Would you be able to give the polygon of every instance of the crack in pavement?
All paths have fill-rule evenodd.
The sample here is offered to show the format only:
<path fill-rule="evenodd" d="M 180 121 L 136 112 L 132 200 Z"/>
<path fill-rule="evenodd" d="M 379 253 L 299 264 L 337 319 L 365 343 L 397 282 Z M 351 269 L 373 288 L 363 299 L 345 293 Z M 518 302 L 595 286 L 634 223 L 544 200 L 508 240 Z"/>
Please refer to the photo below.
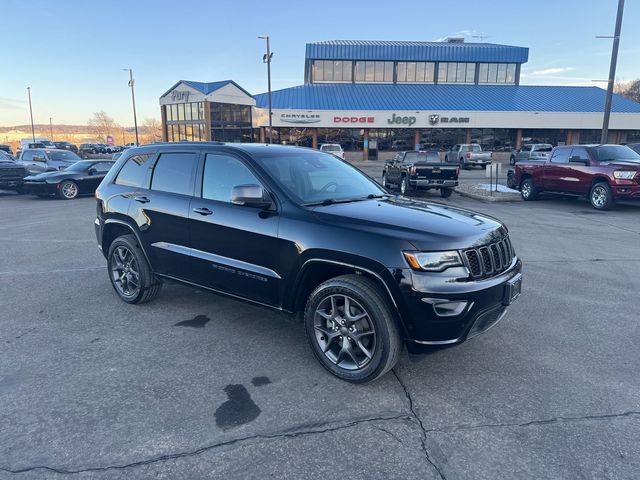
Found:
<path fill-rule="evenodd" d="M 254 440 L 267 440 L 283 438 L 294 438 L 302 436 L 321 434 L 342 430 L 366 423 L 402 420 L 412 421 L 411 417 L 404 413 L 399 415 L 360 418 L 341 424 L 328 427 L 309 430 L 290 431 L 278 433 L 253 435 L 234 439 L 205 446 L 192 451 L 167 454 L 152 458 L 121 465 L 110 465 L 102 467 L 90 467 L 79 469 L 69 469 L 57 468 L 44 465 L 34 466 L 15 469 L 0 466 L 0 471 L 15 474 L 30 472 L 37 470 L 44 470 L 64 475 L 77 474 L 91 472 L 100 472 L 112 470 L 122 470 L 185 457 L 192 457 L 222 447 Z M 331 425 L 329 423 L 322 423 L 317 426 Z"/>
<path fill-rule="evenodd" d="M 567 423 L 593 421 L 607 420 L 615 418 L 626 417 L 640 416 L 640 412 L 636 411 L 628 411 L 623 413 L 613 414 L 589 415 L 570 417 L 554 417 L 549 419 L 539 420 L 534 420 L 522 423 L 505 423 L 487 424 L 465 425 L 458 425 L 448 426 L 424 430 L 427 433 L 451 433 L 453 432 L 492 428 L 502 428 L 523 427 L 554 424 L 557 423 Z"/>
<path fill-rule="evenodd" d="M 442 480 L 446 480 L 445 476 L 441 470 L 432 459 L 426 446 L 427 432 L 421 419 L 418 415 L 414 407 L 413 400 L 409 391 L 395 370 L 396 369 L 391 369 L 391 371 L 402 388 L 406 397 L 412 417 L 421 429 L 421 445 L 427 461 L 437 472 Z"/>

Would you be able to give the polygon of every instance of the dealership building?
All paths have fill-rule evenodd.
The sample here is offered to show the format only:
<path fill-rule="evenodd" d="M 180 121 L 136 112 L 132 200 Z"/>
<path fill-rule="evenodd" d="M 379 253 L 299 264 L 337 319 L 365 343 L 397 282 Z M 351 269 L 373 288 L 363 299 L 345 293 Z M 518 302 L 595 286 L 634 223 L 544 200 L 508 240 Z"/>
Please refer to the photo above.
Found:
<path fill-rule="evenodd" d="M 524 142 L 540 142 L 558 145 L 573 143 L 599 143 L 606 92 L 599 87 L 549 86 L 520 85 L 521 66 L 528 61 L 528 48 L 484 43 L 467 43 L 457 37 L 443 42 L 357 41 L 329 41 L 306 44 L 303 85 L 272 91 L 273 142 L 317 147 L 320 143 L 339 143 L 347 150 L 363 150 L 366 156 L 377 151 L 409 149 L 424 145 L 440 148 L 459 143 L 480 143 L 485 149 L 501 151 L 519 147 Z M 178 82 L 160 98 L 164 138 L 168 141 L 218 140 L 232 142 L 264 142 L 268 137 L 268 97 L 267 93 L 252 95 L 232 80 L 207 83 L 183 80 Z M 640 103 L 614 94 L 608 142 L 615 143 L 640 142 Z"/>

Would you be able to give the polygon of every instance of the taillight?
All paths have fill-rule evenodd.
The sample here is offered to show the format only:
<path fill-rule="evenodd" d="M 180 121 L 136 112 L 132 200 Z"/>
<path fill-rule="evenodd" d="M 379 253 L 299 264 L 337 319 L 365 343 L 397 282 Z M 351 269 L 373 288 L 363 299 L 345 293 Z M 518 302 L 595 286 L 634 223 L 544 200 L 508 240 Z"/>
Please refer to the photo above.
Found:
<path fill-rule="evenodd" d="M 469 151 L 466 155 L 467 160 L 468 159 L 471 159 L 471 154 Z"/>
<path fill-rule="evenodd" d="M 413 167 L 411 167 L 410 173 L 413 177 L 414 176 L 417 174 L 417 169 L 414 165 Z"/>

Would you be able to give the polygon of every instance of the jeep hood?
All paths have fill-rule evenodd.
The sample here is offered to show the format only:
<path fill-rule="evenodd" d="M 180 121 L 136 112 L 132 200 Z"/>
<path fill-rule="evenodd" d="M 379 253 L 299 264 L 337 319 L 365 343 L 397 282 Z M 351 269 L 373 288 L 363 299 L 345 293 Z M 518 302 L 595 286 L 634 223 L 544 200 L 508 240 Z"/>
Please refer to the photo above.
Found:
<path fill-rule="evenodd" d="M 362 201 L 314 207 L 313 211 L 321 221 L 340 226 L 346 229 L 359 230 L 408 241 L 418 250 L 442 249 L 442 245 L 447 245 L 447 249 L 464 249 L 490 243 L 507 234 L 507 228 L 499 221 L 488 216 L 471 211 L 434 203 L 412 200 L 402 197 L 392 197 L 387 199 Z"/>

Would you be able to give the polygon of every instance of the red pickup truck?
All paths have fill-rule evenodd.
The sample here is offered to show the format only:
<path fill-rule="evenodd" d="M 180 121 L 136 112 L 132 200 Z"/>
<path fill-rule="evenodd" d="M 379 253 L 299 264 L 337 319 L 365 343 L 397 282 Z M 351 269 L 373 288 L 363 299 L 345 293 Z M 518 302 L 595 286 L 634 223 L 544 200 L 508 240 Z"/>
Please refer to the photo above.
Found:
<path fill-rule="evenodd" d="M 519 189 L 524 200 L 535 200 L 540 192 L 549 192 L 577 196 L 587 196 L 594 209 L 605 210 L 614 208 L 616 200 L 631 199 L 640 199 L 640 155 L 628 147 L 620 145 L 570 145 L 555 147 L 549 157 L 543 160 L 529 160 L 517 162 L 515 168 L 515 184 Z"/>

